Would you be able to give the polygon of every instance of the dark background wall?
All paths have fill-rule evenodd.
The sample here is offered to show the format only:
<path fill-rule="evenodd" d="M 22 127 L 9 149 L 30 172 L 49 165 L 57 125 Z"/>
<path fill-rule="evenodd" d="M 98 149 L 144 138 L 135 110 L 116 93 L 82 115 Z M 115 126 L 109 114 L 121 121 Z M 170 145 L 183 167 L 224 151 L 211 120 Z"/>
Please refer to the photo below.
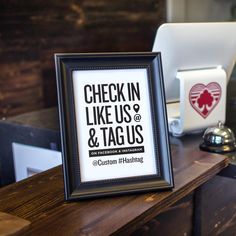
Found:
<path fill-rule="evenodd" d="M 0 0 L 0 7 L 0 118 L 7 117 L 26 112 L 56 105 L 56 89 L 54 63 L 54 53 L 63 52 L 101 52 L 124 51 L 151 51 L 154 39 L 156 30 L 160 24 L 166 21 L 166 4 L 164 0 L 79 0 L 49 0 L 45 1 L 39 0 Z"/>

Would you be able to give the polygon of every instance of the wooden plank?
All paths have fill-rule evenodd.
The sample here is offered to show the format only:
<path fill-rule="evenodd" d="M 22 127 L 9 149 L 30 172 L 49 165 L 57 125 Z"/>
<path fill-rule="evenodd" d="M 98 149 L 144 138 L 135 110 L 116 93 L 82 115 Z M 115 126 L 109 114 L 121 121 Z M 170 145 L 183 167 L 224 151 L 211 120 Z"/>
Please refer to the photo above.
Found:
<path fill-rule="evenodd" d="M 131 236 L 153 236 L 162 235 L 175 236 L 192 235 L 192 230 L 193 208 L 194 210 L 193 202 L 193 198 L 194 194 L 191 193 L 173 205 L 168 208 L 164 211 L 149 221 L 137 230 L 132 233 Z M 181 224 L 179 220 L 179 219 L 181 219 Z"/>
<path fill-rule="evenodd" d="M 52 107 L 54 108 L 50 108 L 37 111 L 30 112 L 16 116 L 7 119 L 5 122 L 9 124 L 13 124 L 21 126 L 26 126 L 43 130 L 54 131 L 58 133 L 58 137 L 60 135 L 59 128 L 59 122 L 58 111 L 57 107 Z"/>
<path fill-rule="evenodd" d="M 236 201 L 235 203 L 236 195 L 236 179 L 219 176 L 216 176 L 201 187 L 198 206 L 200 208 L 199 223 L 198 221 L 200 235 L 207 235 L 211 236 L 220 235 L 235 235 L 236 231 Z M 234 166 L 234 171 L 236 176 L 236 166 Z"/>
<path fill-rule="evenodd" d="M 199 151 L 198 145 L 200 139 L 186 137 L 186 140 L 178 140 L 176 144 L 172 145 L 172 150 L 174 171 L 175 187 L 172 191 L 155 192 L 143 194 L 136 194 L 119 197 L 97 199 L 88 201 L 82 201 L 70 203 L 63 202 L 63 189 L 62 174 L 60 168 L 56 168 L 46 173 L 42 173 L 27 180 L 7 187 L 0 190 L 0 210 L 22 217 L 32 222 L 31 227 L 23 235 L 43 234 L 46 230 L 48 234 L 61 234 L 72 235 L 76 234 L 87 235 L 108 235 L 114 233 L 128 235 L 138 229 L 144 224 L 152 219 L 158 214 L 162 212 L 179 200 L 190 193 L 199 186 L 211 178 L 228 164 L 228 160 L 225 156 Z"/>
<path fill-rule="evenodd" d="M 1 30 L 0 37 L 0 68 L 1 72 L 0 79 L 0 97 L 5 97 L 10 92 L 15 93 L 14 101 L 4 100 L 6 104 L 0 103 L 0 117 L 7 117 L 29 111 L 57 105 L 55 74 L 53 54 L 59 52 L 103 52 L 126 51 L 151 51 L 157 27 L 166 20 L 166 5 L 165 1 L 159 0 L 149 0 L 145 1 L 137 0 L 130 0 L 128 5 L 126 0 L 115 1 L 105 0 L 67 0 L 69 1 L 58 0 L 38 1 L 40 0 L 24 1 L 4 0 L 0 2 L 0 26 Z M 39 99 L 39 105 L 31 106 L 23 102 L 17 103 L 18 98 L 22 97 L 21 89 L 32 90 L 32 84 L 40 88 L 43 93 L 41 97 L 31 96 L 29 100 Z"/>
<path fill-rule="evenodd" d="M 0 212 L 0 235 L 5 236 L 11 235 L 16 233 L 25 228 L 30 224 L 30 222 L 18 217 L 2 212 Z"/>
<path fill-rule="evenodd" d="M 6 106 L 2 106 L 0 110 L 0 113 L 3 115 L 1 116 L 3 120 L 7 117 L 9 116 L 9 117 L 13 116 L 17 114 L 25 113 L 29 111 L 33 111 L 39 109 L 41 109 L 44 105 L 42 100 L 37 100 L 39 101 L 30 102 L 29 104 L 25 104 L 24 102 L 23 106 L 16 105 L 12 104 L 7 104 Z"/>
<path fill-rule="evenodd" d="M 11 63 L 6 63 L 0 64 L 1 71 L 0 80 L 0 113 L 4 116 L 8 116 L 16 114 L 19 112 L 27 111 L 29 109 L 39 109 L 43 107 L 43 87 L 42 89 L 43 81 L 40 72 L 39 66 L 37 62 L 33 62 L 27 63 L 23 62 L 18 64 L 13 62 Z"/>

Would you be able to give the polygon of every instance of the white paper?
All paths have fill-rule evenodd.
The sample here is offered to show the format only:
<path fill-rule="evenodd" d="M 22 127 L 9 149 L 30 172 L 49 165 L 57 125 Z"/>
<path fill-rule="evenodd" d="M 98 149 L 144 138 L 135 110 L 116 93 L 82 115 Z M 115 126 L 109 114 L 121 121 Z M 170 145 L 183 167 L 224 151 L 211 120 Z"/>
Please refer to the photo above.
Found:
<path fill-rule="evenodd" d="M 111 179 L 139 176 L 157 174 L 154 144 L 153 137 L 153 130 L 151 116 L 150 98 L 147 71 L 146 69 L 118 69 L 114 70 L 79 70 L 73 71 L 73 79 L 77 132 L 79 152 L 80 173 L 82 182 Z M 143 148 L 145 152 L 135 153 L 139 152 Z M 120 115 L 123 110 L 123 116 Z M 92 156 L 89 157 L 89 151 Z"/>

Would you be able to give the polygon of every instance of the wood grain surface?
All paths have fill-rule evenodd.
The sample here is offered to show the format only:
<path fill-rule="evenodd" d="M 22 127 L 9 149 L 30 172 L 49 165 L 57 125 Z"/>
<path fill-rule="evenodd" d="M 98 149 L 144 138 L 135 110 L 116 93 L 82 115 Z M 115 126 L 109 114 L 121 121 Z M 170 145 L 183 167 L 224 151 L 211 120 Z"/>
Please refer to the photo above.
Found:
<path fill-rule="evenodd" d="M 236 182 L 235 178 L 236 172 L 236 166 L 234 166 L 234 178 L 225 177 L 221 176 L 216 176 L 202 186 L 201 185 L 199 196 L 199 211 L 200 215 L 198 216 L 199 220 L 199 234 L 205 236 L 203 235 L 214 236 L 224 236 L 236 235 L 236 200 Z"/>
<path fill-rule="evenodd" d="M 138 229 L 131 234 L 131 236 L 159 236 L 157 235 L 164 236 L 175 236 L 192 235 L 192 229 L 194 213 L 194 192 L 185 197 L 175 203 L 146 223 Z M 181 220 L 181 224 L 180 222 L 179 218 Z"/>
<path fill-rule="evenodd" d="M 117 0 L 113 1 L 107 0 L 70 0 L 66 1 L 60 0 L 50 0 L 46 1 L 36 0 L 27 1 L 3 0 L 0 3 L 0 77 L 0 117 L 7 117 L 42 108 L 56 106 L 56 88 L 54 62 L 54 53 L 71 52 L 93 52 L 136 51 L 151 51 L 156 30 L 161 23 L 165 22 L 166 18 L 166 5 L 165 1 L 159 0 L 129 0 L 129 2 L 122 0 Z"/>
<path fill-rule="evenodd" d="M 198 147 L 199 143 L 199 138 L 191 138 L 187 137 L 180 140 L 172 139 L 172 151 L 174 171 L 175 188 L 171 191 L 164 191 L 141 194 L 137 194 L 115 197 L 81 201 L 68 203 L 64 202 L 63 185 L 63 179 L 61 167 L 57 167 L 47 172 L 39 174 L 28 179 L 9 186 L 5 187 L 0 190 L 0 210 L 20 217 L 30 221 L 31 223 L 30 227 L 21 234 L 24 235 L 42 235 L 46 232 L 50 235 L 108 235 L 113 234 L 128 235 L 138 229 L 144 224 L 190 193 L 195 189 L 211 178 L 228 164 L 228 159 L 224 156 L 200 151 Z"/>
<path fill-rule="evenodd" d="M 30 222 L 18 217 L 2 212 L 0 212 L 0 235 L 3 236 L 14 235 L 12 234 L 16 233 L 25 228 L 30 224 Z"/>

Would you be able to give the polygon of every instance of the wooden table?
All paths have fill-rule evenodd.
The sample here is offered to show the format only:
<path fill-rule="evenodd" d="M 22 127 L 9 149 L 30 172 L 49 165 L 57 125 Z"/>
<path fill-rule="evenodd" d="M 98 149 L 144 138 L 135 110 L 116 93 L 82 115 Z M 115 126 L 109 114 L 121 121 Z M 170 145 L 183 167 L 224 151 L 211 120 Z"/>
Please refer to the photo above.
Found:
<path fill-rule="evenodd" d="M 48 171 L 19 182 L 0 189 L 0 212 L 8 213 L 31 222 L 29 226 L 20 231 L 19 235 L 60 235 L 103 235 L 117 234 L 128 235 L 136 232 L 145 224 L 172 205 L 195 190 L 197 188 L 217 174 L 221 170 L 228 165 L 228 160 L 226 156 L 222 155 L 212 154 L 200 151 L 198 147 L 200 140 L 199 135 L 189 137 L 187 136 L 182 139 L 171 139 L 175 187 L 172 191 L 151 192 L 144 194 L 136 194 L 114 197 L 80 201 L 68 203 L 64 202 L 64 196 L 63 177 L 61 167 L 57 167 Z"/>

